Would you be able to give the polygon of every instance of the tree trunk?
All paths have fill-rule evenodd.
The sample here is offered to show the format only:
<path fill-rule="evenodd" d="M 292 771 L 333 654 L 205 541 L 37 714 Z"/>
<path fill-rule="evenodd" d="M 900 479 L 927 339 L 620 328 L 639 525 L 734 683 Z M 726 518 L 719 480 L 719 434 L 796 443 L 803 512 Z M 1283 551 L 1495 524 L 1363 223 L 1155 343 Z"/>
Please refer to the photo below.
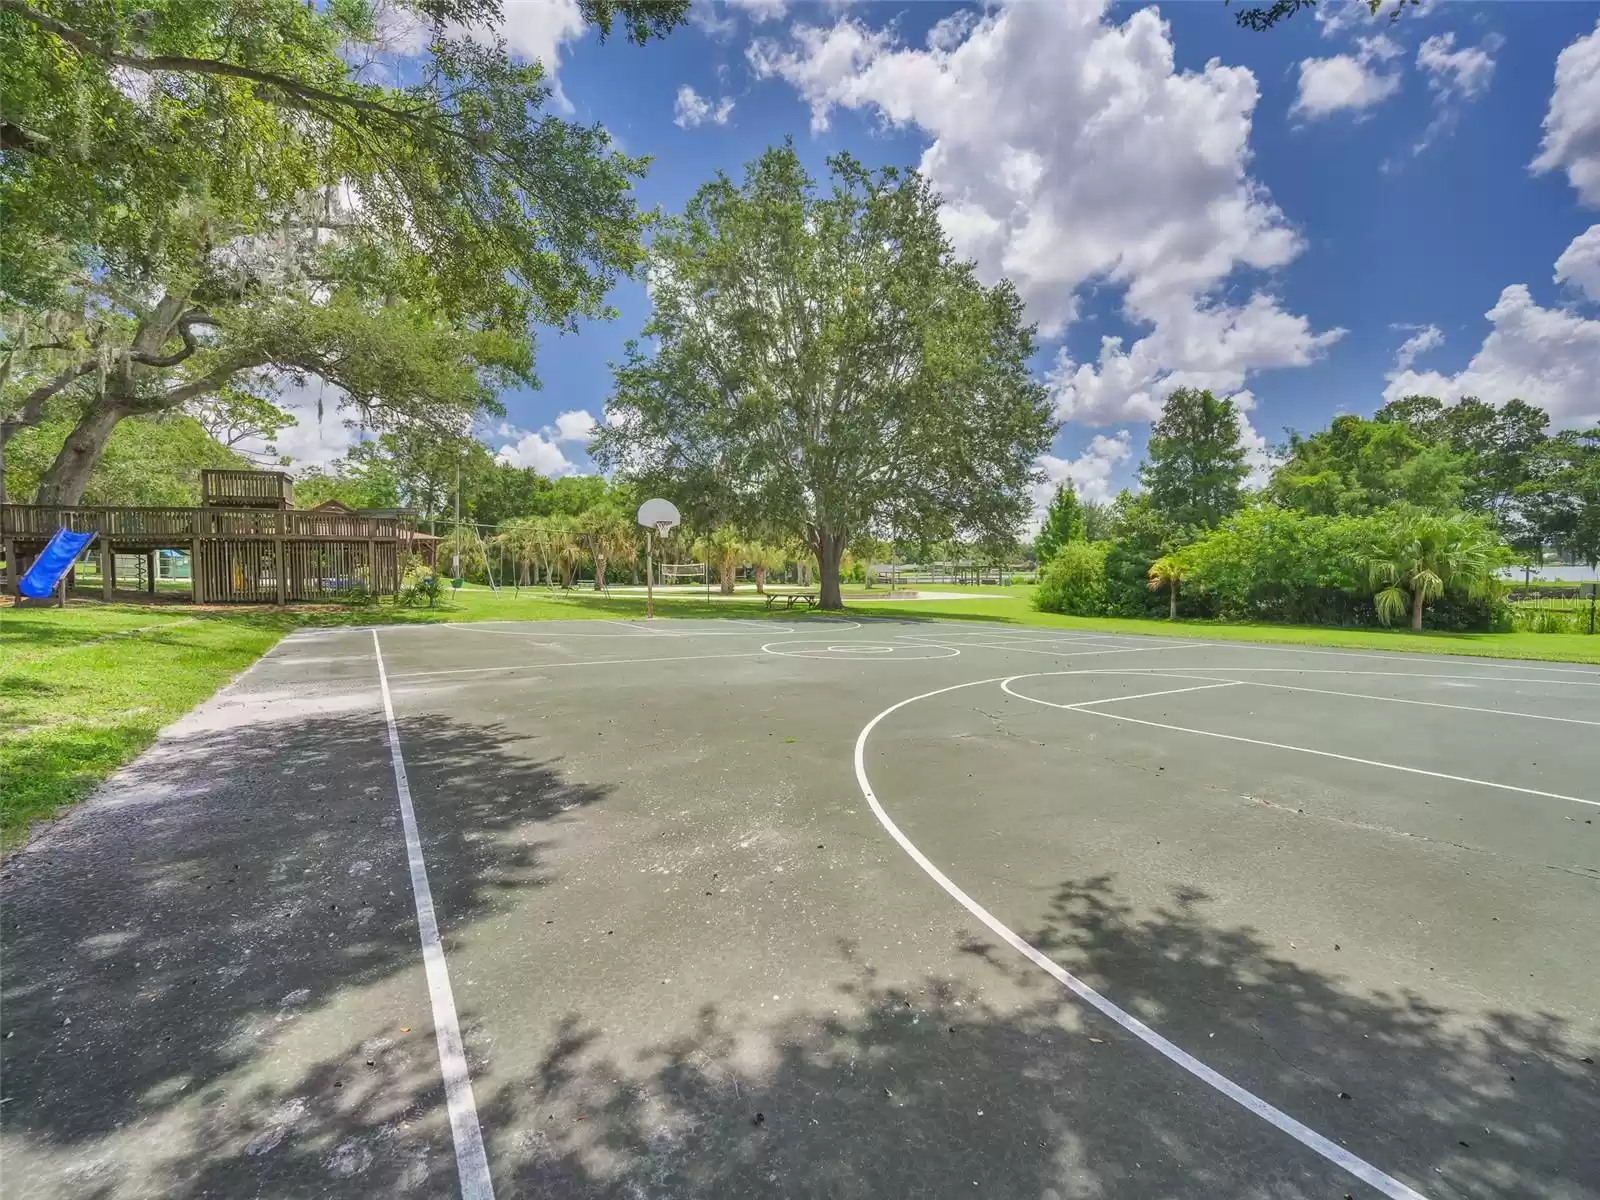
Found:
<path fill-rule="evenodd" d="M 733 595 L 735 590 L 735 580 L 736 564 L 728 563 L 722 565 L 720 569 L 719 592 L 723 595 Z"/>
<path fill-rule="evenodd" d="M 826 610 L 839 610 L 843 609 L 840 581 L 840 565 L 845 548 L 844 538 L 822 531 L 818 535 L 817 551 L 819 582 L 819 608 Z"/>
<path fill-rule="evenodd" d="M 40 480 L 35 500 L 36 504 L 70 506 L 79 504 L 94 469 L 99 462 L 115 426 L 128 412 L 120 405 L 106 404 L 97 407 L 78 424 L 68 436 L 51 467 Z"/>
<path fill-rule="evenodd" d="M 758 595 L 765 594 L 764 588 L 766 572 L 766 567 L 757 563 L 754 569 L 755 581 L 755 590 Z"/>
<path fill-rule="evenodd" d="M 1412 598 L 1411 630 L 1421 632 L 1424 606 L 1424 598 L 1422 590 L 1419 586 L 1413 591 Z"/>
<path fill-rule="evenodd" d="M 604 580 L 606 569 L 606 558 L 602 555 L 596 555 L 595 562 L 595 577 L 593 585 L 593 590 L 601 592 L 604 588 Z"/>
<path fill-rule="evenodd" d="M 1178 582 L 1175 578 L 1169 581 L 1169 620 L 1176 620 L 1177 614 L 1178 590 Z"/>

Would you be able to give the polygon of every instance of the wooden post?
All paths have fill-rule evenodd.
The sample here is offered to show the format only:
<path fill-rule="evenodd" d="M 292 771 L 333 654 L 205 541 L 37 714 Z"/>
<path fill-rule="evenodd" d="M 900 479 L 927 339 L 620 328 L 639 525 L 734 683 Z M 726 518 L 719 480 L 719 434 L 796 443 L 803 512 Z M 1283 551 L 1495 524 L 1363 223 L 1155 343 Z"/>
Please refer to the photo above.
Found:
<path fill-rule="evenodd" d="M 115 547 L 108 543 L 103 543 L 101 548 L 102 578 L 102 593 L 103 601 L 110 603 L 113 599 L 116 565 Z"/>
<path fill-rule="evenodd" d="M 191 541 L 191 568 L 192 602 L 196 604 L 205 603 L 205 590 L 203 585 L 200 550 L 201 540 L 197 538 Z"/>
<path fill-rule="evenodd" d="M 376 546 L 376 541 L 369 539 L 367 544 L 368 552 L 367 572 L 368 576 L 367 584 L 370 594 L 374 596 L 379 594 L 377 575 Z"/>
<path fill-rule="evenodd" d="M 150 597 L 155 597 L 157 593 L 156 579 L 157 565 L 157 550 L 148 550 L 146 554 L 147 566 L 147 590 Z"/>
<path fill-rule="evenodd" d="M 21 574 L 15 539 L 7 537 L 4 541 L 4 551 L 6 562 L 6 589 L 16 596 L 21 597 L 19 586 Z"/>
<path fill-rule="evenodd" d="M 284 540 L 281 536 L 274 539 L 274 564 L 276 588 L 276 603 L 280 608 L 286 605 L 287 594 L 285 574 L 285 563 Z"/>

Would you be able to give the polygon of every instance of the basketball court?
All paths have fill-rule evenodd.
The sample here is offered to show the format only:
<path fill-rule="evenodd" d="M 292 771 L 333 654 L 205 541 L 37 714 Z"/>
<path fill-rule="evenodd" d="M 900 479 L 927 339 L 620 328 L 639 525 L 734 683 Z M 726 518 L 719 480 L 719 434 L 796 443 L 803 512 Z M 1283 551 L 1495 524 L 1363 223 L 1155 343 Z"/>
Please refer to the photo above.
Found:
<path fill-rule="evenodd" d="M 6 867 L 5 1194 L 22 1196 L 1077 1197 L 1600 1197 L 1600 750 L 1600 670 L 1579 666 L 1124 637 L 904 617 L 854 621 L 820 618 L 486 623 L 298 633 Z"/>

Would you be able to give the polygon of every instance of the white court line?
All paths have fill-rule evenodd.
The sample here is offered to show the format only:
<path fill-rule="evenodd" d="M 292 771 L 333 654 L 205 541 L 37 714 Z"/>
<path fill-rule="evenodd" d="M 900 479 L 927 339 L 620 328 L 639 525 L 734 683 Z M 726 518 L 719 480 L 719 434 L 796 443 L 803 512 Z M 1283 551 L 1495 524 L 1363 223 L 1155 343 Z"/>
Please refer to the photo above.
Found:
<path fill-rule="evenodd" d="M 438 928 L 378 636 L 376 628 L 372 635 L 403 828 L 412 889 L 417 913 L 422 952 L 463 1200 L 493 1200 L 493 1189 L 450 982 Z"/>
<path fill-rule="evenodd" d="M 1074 658 L 1153 651 L 1199 645 L 1199 643 L 1178 643 L 1174 645 L 1143 646 L 1096 650 L 1079 652 L 1070 650 L 1050 651 L 1032 649 L 1000 643 L 967 641 L 959 644 L 971 648 L 990 648 L 1007 652 L 1032 654 L 1058 658 L 1069 655 Z"/>
<path fill-rule="evenodd" d="M 999 676 L 938 689 L 905 699 L 880 712 L 863 728 L 855 743 L 854 764 L 858 785 L 878 822 L 930 878 L 1003 941 L 1043 970 L 1092 1007 L 1175 1064 L 1324 1158 L 1394 1200 L 1427 1200 L 1419 1193 L 1211 1068 L 1076 977 L 1010 929 L 953 882 L 912 843 L 887 814 L 872 789 L 863 762 L 868 738 L 879 723 L 901 708 L 929 697 L 1003 680 Z"/>
<path fill-rule="evenodd" d="M 1130 669 L 1127 673 L 1167 674 L 1173 671 L 1191 671 L 1320 675 L 1361 675 L 1381 678 L 1392 677 L 1434 679 L 1479 682 L 1509 682 L 1556 686 L 1600 687 L 1600 681 L 1473 675 L 1432 672 L 1383 671 L 1367 669 L 1341 669 L 1285 667 L 1229 666 L 1203 664 L 1171 667 Z"/>
<path fill-rule="evenodd" d="M 576 660 L 428 671 L 398 673 L 393 676 L 395 680 L 511 671 L 531 671 L 562 667 L 591 666 L 613 664 L 633 664 L 657 662 L 677 662 L 740 658 L 763 657 L 762 650 L 747 652 L 737 652 L 717 654 L 677 656 L 652 656 L 640 658 L 613 658 L 590 660 Z"/>
<path fill-rule="evenodd" d="M 1079 710 L 1091 705 L 1099 705 L 1116 702 L 1136 700 L 1242 685 L 1247 681 L 1224 681 L 1218 683 L 1208 684 L 1190 687 L 1116 696 L 1098 700 L 1056 706 L 1074 710 Z M 1035 698 L 1018 696 L 1018 698 L 1031 699 Z M 1039 703 L 1050 703 L 1043 701 L 1035 701 Z M 1002 683 L 1003 690 L 1007 690 Z"/>
<path fill-rule="evenodd" d="M 621 627 L 628 630 L 636 636 L 664 636 L 675 637 L 679 634 L 664 631 L 658 632 L 653 629 L 639 626 L 623 621 L 608 619 L 602 619 L 604 623 Z"/>
<path fill-rule="evenodd" d="M 686 631 L 648 631 L 634 630 L 629 633 L 546 631 L 524 631 L 520 629 L 484 628 L 481 623 L 447 623 L 429 628 L 446 628 L 457 632 L 487 634 L 504 637 L 525 638 L 549 644 L 572 638 L 607 638 L 614 639 L 648 637 L 692 638 L 697 637 L 737 637 L 772 636 L 775 632 L 780 636 L 788 636 L 799 631 L 787 626 L 778 626 L 765 630 L 750 629 L 709 631 L 690 630 Z M 520 624 L 531 625 L 538 623 L 526 622 Z"/>
<path fill-rule="evenodd" d="M 1569 667 L 1539 666 L 1513 659 L 1475 658 L 1469 655 L 1445 656 L 1400 651 L 1373 653 L 1357 651 L 1247 642 L 1213 641 L 1199 644 L 1280 652 L 1366 658 L 1403 664 L 1407 659 L 1504 670 L 1511 669 L 1566 674 L 1581 674 L 1600 680 L 1600 669 L 1577 666 Z"/>
<path fill-rule="evenodd" d="M 1253 680 L 1234 681 L 1250 686 L 1373 700 L 1384 702 L 1423 706 L 1496 715 L 1600 727 L 1600 721 L 1596 721 L 1483 707 L 1460 705 L 1364 693 L 1356 693 L 1333 689 L 1299 687 Z"/>
<path fill-rule="evenodd" d="M 1599 807 L 1599 801 L 1512 785 L 1342 754 L 1334 752 L 1136 718 L 1117 713 L 1102 712 L 1097 709 L 1042 700 L 1013 690 L 1009 685 L 1016 680 L 1057 673 L 1039 673 L 1032 675 L 1012 676 L 1001 682 L 1002 690 L 1016 698 L 1042 705 L 1157 728 L 1312 755 L 1456 782 Z"/>

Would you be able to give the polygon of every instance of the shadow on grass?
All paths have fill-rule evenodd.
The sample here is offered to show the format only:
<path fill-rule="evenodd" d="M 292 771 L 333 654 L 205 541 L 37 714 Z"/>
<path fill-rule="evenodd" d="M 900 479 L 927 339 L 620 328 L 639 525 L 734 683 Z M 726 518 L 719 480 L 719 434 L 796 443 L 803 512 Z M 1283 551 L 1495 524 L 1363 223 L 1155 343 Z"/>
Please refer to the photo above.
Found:
<path fill-rule="evenodd" d="M 75 1160 L 111 1135 L 144 1122 L 153 1129 L 179 1104 L 197 1108 L 202 1159 L 233 1154 L 250 1180 L 272 1165 L 227 1140 L 230 1122 L 271 1120 L 239 1095 L 241 1080 L 279 1069 L 283 1038 L 350 989 L 370 989 L 400 971 L 412 972 L 413 1011 L 427 1012 L 416 927 L 383 717 L 366 694 L 311 715 L 272 702 L 231 728 L 202 720 L 164 740 L 104 800 L 60 822 L 0 871 L 3 892 L 5 1133 L 58 1162 Z M 421 831 L 446 942 L 461 925 L 501 909 L 514 893 L 549 882 L 540 831 L 606 793 L 562 779 L 558 767 L 498 727 L 435 719 L 401 723 L 405 754 L 417 765 L 412 783 L 429 797 Z M 393 1070 L 431 1107 L 439 1076 L 430 1032 L 422 1021 L 414 1035 L 361 1046 L 312 1070 L 305 1128 L 315 1124 L 321 1103 L 345 1105 L 327 1119 L 350 1120 L 349 1108 Z M 94 1195 L 97 1184 L 87 1175 L 31 1194 Z M 182 1172 L 147 1194 L 182 1194 Z M 352 1081 L 348 1096 L 331 1077 Z M 129 1194 L 116 1184 L 97 1194 Z M 220 1193 L 240 1194 L 237 1179 Z"/>
<path fill-rule="evenodd" d="M 494 1032 L 544 1046 L 535 1069 L 487 1089 L 477 1062 L 479 1110 L 500 1195 L 574 1197 L 1113 1197 L 1255 1197 L 1294 1200 L 1376 1194 L 1150 1052 L 1001 947 L 968 941 L 962 971 L 902 985 L 886 982 L 844 942 L 829 1001 L 771 1018 L 730 1018 L 709 994 L 693 1020 L 637 1050 L 618 1051 L 613 1036 L 635 1016 L 625 1011 L 555 1012 L 541 1029 Z M 1034 940 L 1237 1081 L 1431 1197 L 1575 1199 L 1600 1195 L 1600 1085 L 1568 1025 L 1543 1013 L 1456 1014 L 1408 994 L 1353 992 L 1340 979 L 1281 958 L 1249 928 L 1212 925 L 1201 892 L 1176 888 L 1169 906 L 1136 916 L 1106 877 L 1064 882 Z M 450 1154 L 420 1158 L 404 1128 L 443 1106 L 429 1063 L 379 1061 L 353 1096 L 333 1089 L 370 1043 L 356 1043 L 286 1084 L 216 1114 L 205 1145 L 173 1166 L 169 1196 L 300 1195 L 326 1185 L 341 1195 L 453 1194 Z M 299 1104 L 292 1127 L 278 1132 L 267 1117 Z"/>

